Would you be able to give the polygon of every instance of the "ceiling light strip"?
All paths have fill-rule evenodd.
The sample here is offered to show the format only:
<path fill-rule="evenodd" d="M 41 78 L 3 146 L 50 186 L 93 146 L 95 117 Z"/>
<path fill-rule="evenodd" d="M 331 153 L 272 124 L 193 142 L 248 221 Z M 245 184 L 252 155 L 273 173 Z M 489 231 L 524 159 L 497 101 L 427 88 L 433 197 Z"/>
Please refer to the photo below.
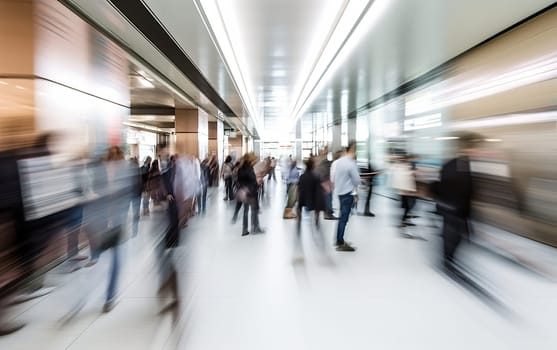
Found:
<path fill-rule="evenodd" d="M 308 84 L 310 87 L 307 93 L 301 92 L 305 97 L 301 99 L 303 103 L 300 103 L 295 107 L 291 116 L 294 122 L 296 122 L 307 108 L 309 104 L 318 90 L 317 88 L 322 84 L 324 76 L 330 69 L 342 50 L 346 45 L 358 27 L 366 16 L 372 6 L 377 1 L 368 1 L 356 20 L 353 21 L 353 25 L 344 39 L 335 51 L 331 59 L 327 62 L 325 68 L 320 72 L 316 72 L 314 76 L 315 84 Z M 307 78 L 310 80 L 311 76 Z M 347 18 L 344 15 L 343 18 Z"/>
<path fill-rule="evenodd" d="M 231 78 L 233 83 L 240 95 L 245 108 L 251 116 L 257 130 L 260 134 L 259 121 L 253 106 L 252 100 L 248 91 L 246 83 L 241 71 L 237 56 L 233 48 L 229 33 L 225 26 L 221 11 L 216 1 L 210 0 L 194 0 L 194 4 L 199 12 L 200 16 L 208 31 L 212 41 L 220 55 Z M 211 22 L 210 18 L 217 18 Z"/>

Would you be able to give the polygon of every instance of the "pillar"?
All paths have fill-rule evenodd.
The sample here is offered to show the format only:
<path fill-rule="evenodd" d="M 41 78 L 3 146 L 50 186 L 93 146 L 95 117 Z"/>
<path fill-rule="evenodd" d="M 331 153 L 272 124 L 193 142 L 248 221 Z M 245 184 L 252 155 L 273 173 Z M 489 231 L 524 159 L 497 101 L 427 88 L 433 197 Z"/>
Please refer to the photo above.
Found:
<path fill-rule="evenodd" d="M 299 118 L 296 124 L 295 137 L 295 159 L 299 161 L 303 160 L 302 159 L 302 118 Z"/>
<path fill-rule="evenodd" d="M 192 155 L 201 159 L 205 158 L 208 154 L 208 115 L 204 111 L 196 109 L 176 109 L 175 116 L 176 148 L 176 152 L 180 155 Z"/>
<path fill-rule="evenodd" d="M 351 118 L 347 119 L 347 126 L 348 142 L 357 140 L 356 139 L 357 122 L 357 118 Z"/>
<path fill-rule="evenodd" d="M 124 51 L 60 3 L 46 0 L 20 1 L 0 0 L 0 46 L 6 48 L 0 56 L 0 98 L 4 102 L 0 113 L 0 133 L 6 132 L 12 134 L 57 131 L 60 143 L 53 150 L 73 150 L 77 153 L 88 151 L 93 156 L 105 152 L 109 144 L 127 146 L 122 123 L 129 114 L 129 89 L 128 62 Z M 8 98 L 6 103 L 6 96 L 14 96 L 18 98 Z M 6 141 L 3 136 L 0 143 Z"/>
<path fill-rule="evenodd" d="M 214 122 L 208 122 L 208 154 L 210 155 L 214 155 L 218 157 L 218 149 L 219 151 L 218 142 L 218 124 L 215 120 Z"/>

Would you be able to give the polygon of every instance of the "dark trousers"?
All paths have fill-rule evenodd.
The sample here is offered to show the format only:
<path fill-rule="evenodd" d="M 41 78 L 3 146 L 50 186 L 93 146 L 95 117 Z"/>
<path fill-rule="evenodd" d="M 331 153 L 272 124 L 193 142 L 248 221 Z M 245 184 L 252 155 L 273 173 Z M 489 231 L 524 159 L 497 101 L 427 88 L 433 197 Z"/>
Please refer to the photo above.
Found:
<path fill-rule="evenodd" d="M 333 194 L 332 192 L 328 192 L 327 194 L 326 192 L 326 214 L 331 215 L 335 214 L 334 213 L 332 204 L 333 200 Z"/>
<path fill-rule="evenodd" d="M 79 235 L 81 227 L 83 214 L 83 207 L 76 207 L 70 211 L 69 216 L 69 220 L 67 226 L 66 226 L 68 231 L 67 236 L 67 257 L 70 258 L 76 256 L 78 253 Z"/>
<path fill-rule="evenodd" d="M 198 213 L 204 213 L 206 209 L 207 193 L 207 186 L 203 186 L 198 196 Z"/>
<path fill-rule="evenodd" d="M 270 172 L 269 171 L 268 180 L 270 182 L 272 178 L 276 183 L 276 179 L 275 168 L 272 168 Z"/>
<path fill-rule="evenodd" d="M 233 218 L 234 222 L 237 219 L 239 212 L 241 208 L 244 203 L 238 200 L 236 204 L 234 213 Z"/>
<path fill-rule="evenodd" d="M 444 261 L 446 266 L 451 266 L 454 262 L 454 257 L 457 249 L 462 239 L 462 235 L 467 234 L 468 230 L 467 221 L 468 220 L 451 215 L 445 215 L 444 218 L 442 236 L 443 234 L 443 247 Z"/>
<path fill-rule="evenodd" d="M 350 193 L 347 194 L 339 195 L 340 207 L 340 217 L 338 222 L 337 231 L 336 244 L 339 245 L 344 244 L 344 238 L 345 230 L 351 211 L 354 201 L 354 196 Z"/>
<path fill-rule="evenodd" d="M 233 181 L 231 177 L 227 178 L 225 178 L 225 199 L 232 200 L 234 196 L 233 191 Z"/>
<path fill-rule="evenodd" d="M 137 236 L 140 217 L 141 195 L 137 195 L 137 196 L 132 197 L 131 201 L 130 199 L 132 214 L 132 235 L 133 237 Z"/>
<path fill-rule="evenodd" d="M 370 213 L 370 201 L 371 199 L 373 186 L 370 183 L 366 199 L 364 213 Z"/>
<path fill-rule="evenodd" d="M 402 203 L 402 207 L 404 210 L 402 218 L 402 222 L 409 218 L 408 217 L 411 211 L 415 205 L 416 203 L 416 198 L 412 196 L 401 195 L 401 199 Z"/>
<path fill-rule="evenodd" d="M 243 226 L 242 233 L 248 232 L 248 212 L 251 208 L 251 222 L 252 232 L 260 228 L 259 223 L 258 215 L 259 207 L 257 198 L 250 198 L 244 205 L 243 222 Z"/>

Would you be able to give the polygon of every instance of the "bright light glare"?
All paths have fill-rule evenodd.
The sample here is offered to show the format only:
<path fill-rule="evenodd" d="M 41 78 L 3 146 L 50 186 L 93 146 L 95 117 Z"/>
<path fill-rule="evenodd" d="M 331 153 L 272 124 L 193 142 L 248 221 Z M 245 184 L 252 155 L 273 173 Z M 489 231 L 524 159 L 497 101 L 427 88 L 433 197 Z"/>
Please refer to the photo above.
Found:
<path fill-rule="evenodd" d="M 549 112 L 528 113 L 512 114 L 501 116 L 456 122 L 451 123 L 450 128 L 455 129 L 473 129 L 495 127 L 528 124 L 532 124 L 550 122 L 557 122 L 557 111 L 547 111 Z"/>
<path fill-rule="evenodd" d="M 216 47 L 219 48 L 220 53 L 237 87 L 248 112 L 255 125 L 255 127 L 263 138 L 262 130 L 259 126 L 259 116 L 255 111 L 253 100 L 249 91 L 255 91 L 248 86 L 247 79 L 243 76 L 242 72 L 247 71 L 244 64 L 243 68 L 234 48 L 240 45 L 241 39 L 237 37 L 232 38 L 230 34 L 239 32 L 233 28 L 228 28 L 222 16 L 222 12 L 217 0 L 195 0 L 195 4 L 204 22 L 210 33 Z"/>
<path fill-rule="evenodd" d="M 375 0 L 368 9 L 369 1 L 351 1 L 339 21 L 336 29 L 328 43 L 306 83 L 295 106 L 294 106 L 290 115 L 294 123 L 307 110 L 317 95 L 323 89 L 325 84 L 338 69 L 361 41 L 364 35 L 368 33 L 387 8 L 391 0 Z M 363 19 L 354 27 L 357 20 L 366 9 Z"/>
<path fill-rule="evenodd" d="M 4 81 L 0 81 L 0 85 L 8 85 L 8 83 Z"/>
<path fill-rule="evenodd" d="M 141 77 L 138 77 L 138 80 L 142 88 L 146 88 L 150 89 L 155 88 L 154 84 L 153 84 L 149 81 L 143 77 L 139 76 Z"/>
<path fill-rule="evenodd" d="M 507 91 L 520 87 L 551 79 L 557 78 L 557 53 L 539 58 L 532 62 L 527 62 L 519 67 L 513 67 L 501 74 L 491 77 L 483 75 L 481 77 L 469 79 L 451 86 L 442 86 L 447 83 L 441 83 L 431 87 L 428 92 L 418 92 L 422 95 L 418 97 L 409 97 L 407 104 L 407 115 L 412 114 L 424 113 L 475 100 Z"/>

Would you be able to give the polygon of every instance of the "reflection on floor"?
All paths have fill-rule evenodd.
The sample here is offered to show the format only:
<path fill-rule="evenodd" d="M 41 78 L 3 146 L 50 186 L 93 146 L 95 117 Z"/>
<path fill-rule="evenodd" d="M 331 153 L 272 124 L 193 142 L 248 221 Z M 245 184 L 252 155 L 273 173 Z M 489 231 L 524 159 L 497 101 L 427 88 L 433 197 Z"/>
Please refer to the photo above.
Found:
<path fill-rule="evenodd" d="M 174 327 L 170 315 L 158 314 L 165 301 L 157 298 L 158 275 L 154 264 L 153 239 L 162 229 L 152 225 L 157 214 L 142 219 L 140 236 L 122 246 L 124 266 L 120 281 L 121 301 L 110 314 L 101 314 L 110 256 L 105 253 L 96 266 L 69 274 L 63 265 L 48 275 L 47 283 L 57 288 L 51 295 L 17 306 L 12 318 L 29 323 L 24 329 L 10 336 L 0 338 L 0 349 L 216 349 L 429 349 L 554 349 L 557 343 L 557 334 L 554 330 L 557 311 L 557 285 L 546 277 L 472 245 L 462 247 L 471 277 L 503 307 L 497 307 L 438 271 L 439 234 L 425 204 L 415 227 L 406 228 L 405 236 L 395 224 L 399 209 L 397 201 L 376 196 L 373 201 L 376 217 L 351 216 L 346 238 L 358 248 L 354 253 L 336 252 L 332 246 L 336 221 L 322 221 L 322 232 L 312 231 L 309 218 L 304 220 L 302 249 L 295 249 L 294 220 L 282 220 L 283 186 L 271 183 L 269 195 L 262 208 L 261 221 L 267 233 L 241 237 L 241 222 L 231 225 L 233 203 L 222 201 L 222 190 L 210 195 L 210 211 L 204 216 L 193 219 L 184 233 L 184 244 L 177 253 L 183 298 L 182 317 Z M 58 321 L 86 289 L 91 295 L 88 302 L 72 322 L 62 326 Z M 405 239 L 410 235 L 422 239 Z"/>

